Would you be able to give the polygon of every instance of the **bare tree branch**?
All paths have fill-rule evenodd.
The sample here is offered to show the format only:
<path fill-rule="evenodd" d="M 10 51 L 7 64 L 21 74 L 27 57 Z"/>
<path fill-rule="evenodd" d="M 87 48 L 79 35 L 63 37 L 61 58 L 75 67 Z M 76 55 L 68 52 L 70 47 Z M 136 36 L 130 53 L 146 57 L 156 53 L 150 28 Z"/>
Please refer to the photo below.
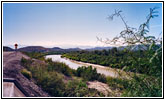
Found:
<path fill-rule="evenodd" d="M 142 23 L 139 27 L 138 29 L 131 27 L 127 24 L 127 21 L 125 21 L 123 16 L 121 14 L 122 11 L 120 9 L 119 11 L 115 10 L 115 13 L 109 16 L 108 17 L 108 18 L 110 21 L 114 19 L 114 17 L 119 17 L 122 21 L 124 24 L 125 28 L 124 30 L 120 32 L 119 36 L 117 36 L 112 39 L 111 40 L 107 38 L 108 39 L 103 40 L 102 38 L 97 37 L 97 40 L 106 44 L 118 46 L 129 45 L 137 45 L 141 44 L 145 45 L 152 44 L 154 42 L 160 42 L 161 40 L 161 38 L 156 39 L 154 36 L 148 36 L 149 30 L 149 23 L 151 19 L 158 16 L 159 15 L 154 15 L 158 13 L 158 11 L 154 11 L 158 8 L 154 7 L 156 8 L 150 8 L 150 12 L 147 17 L 146 22 Z"/>

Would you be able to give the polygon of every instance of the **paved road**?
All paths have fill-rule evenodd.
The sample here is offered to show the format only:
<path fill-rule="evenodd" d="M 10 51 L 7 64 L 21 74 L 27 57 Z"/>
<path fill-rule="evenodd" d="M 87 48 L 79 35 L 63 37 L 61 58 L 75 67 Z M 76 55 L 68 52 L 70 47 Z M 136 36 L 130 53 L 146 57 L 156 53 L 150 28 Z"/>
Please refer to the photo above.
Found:
<path fill-rule="evenodd" d="M 20 62 L 22 57 L 27 58 L 25 59 L 29 59 L 29 57 L 19 52 L 3 52 L 3 67 L 10 67 L 11 62 L 13 65 L 13 61 Z"/>

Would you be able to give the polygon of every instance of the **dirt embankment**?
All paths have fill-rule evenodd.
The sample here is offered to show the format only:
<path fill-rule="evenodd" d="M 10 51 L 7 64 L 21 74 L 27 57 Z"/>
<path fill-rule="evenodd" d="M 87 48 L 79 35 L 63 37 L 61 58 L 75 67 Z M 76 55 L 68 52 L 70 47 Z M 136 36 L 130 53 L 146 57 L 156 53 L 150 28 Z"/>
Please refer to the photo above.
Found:
<path fill-rule="evenodd" d="M 49 97 L 48 93 L 45 92 L 33 82 L 25 77 L 20 73 L 20 70 L 24 68 L 25 67 L 21 66 L 21 58 L 23 57 L 27 59 L 31 59 L 29 57 L 25 55 L 20 52 L 3 52 L 3 78 L 14 78 L 18 82 L 20 83 L 22 88 L 27 92 L 30 97 Z"/>
<path fill-rule="evenodd" d="M 109 85 L 101 82 L 95 81 L 91 82 L 93 81 L 90 81 L 86 84 L 88 84 L 88 88 L 93 88 L 104 94 L 106 97 L 120 97 L 121 96 L 121 92 L 119 90 L 115 89 L 112 89 L 114 88 L 107 86 Z"/>

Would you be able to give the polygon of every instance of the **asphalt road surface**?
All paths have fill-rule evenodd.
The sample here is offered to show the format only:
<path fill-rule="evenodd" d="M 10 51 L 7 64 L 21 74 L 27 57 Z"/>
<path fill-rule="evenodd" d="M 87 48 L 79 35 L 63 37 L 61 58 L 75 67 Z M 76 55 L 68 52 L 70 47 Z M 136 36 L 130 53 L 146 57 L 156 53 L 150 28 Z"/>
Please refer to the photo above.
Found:
<path fill-rule="evenodd" d="M 29 57 L 19 52 L 3 52 L 3 67 L 12 67 L 10 66 L 12 62 L 13 65 L 13 61 L 20 62 L 22 57 L 27 58 L 25 59 L 29 59 Z M 14 64 L 15 64 L 15 63 L 14 62 Z"/>

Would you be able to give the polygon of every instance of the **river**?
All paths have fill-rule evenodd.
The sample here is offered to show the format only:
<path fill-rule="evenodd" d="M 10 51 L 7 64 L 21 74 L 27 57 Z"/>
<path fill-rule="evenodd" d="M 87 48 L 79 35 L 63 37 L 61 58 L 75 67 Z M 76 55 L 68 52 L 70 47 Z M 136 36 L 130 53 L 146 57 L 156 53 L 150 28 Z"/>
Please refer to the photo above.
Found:
<path fill-rule="evenodd" d="M 118 75 L 118 71 L 115 69 L 99 65 L 95 64 L 81 62 L 79 61 L 71 60 L 66 58 L 62 58 L 61 55 L 48 55 L 44 58 L 48 59 L 46 58 L 51 58 L 53 61 L 62 62 L 66 64 L 71 68 L 73 69 L 77 69 L 78 67 L 85 66 L 90 66 L 91 64 L 92 68 L 96 68 L 97 72 L 105 75 L 106 76 L 117 77 Z"/>

